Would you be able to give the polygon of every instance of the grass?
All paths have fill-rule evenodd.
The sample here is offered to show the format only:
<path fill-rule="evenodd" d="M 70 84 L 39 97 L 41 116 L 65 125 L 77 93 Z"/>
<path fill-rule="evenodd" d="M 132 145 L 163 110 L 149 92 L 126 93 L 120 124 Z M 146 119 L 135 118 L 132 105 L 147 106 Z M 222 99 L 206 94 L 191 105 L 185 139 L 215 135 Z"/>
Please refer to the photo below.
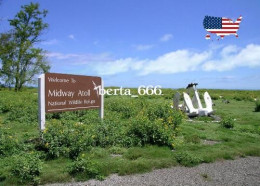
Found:
<path fill-rule="evenodd" d="M 122 175 L 141 173 L 160 168 L 164 168 L 178 165 L 189 166 L 193 166 L 202 163 L 207 163 L 222 159 L 234 159 L 238 157 L 253 156 L 260 156 L 260 112 L 255 112 L 255 101 L 251 101 L 255 98 L 259 99 L 260 95 L 260 91 L 213 90 L 209 90 L 210 95 L 214 96 L 214 110 L 218 116 L 222 117 L 230 116 L 235 119 L 235 123 L 234 128 L 229 129 L 221 127 L 220 123 L 212 122 L 211 118 L 195 118 L 192 122 L 185 120 L 180 126 L 178 135 L 173 145 L 174 149 L 165 146 L 149 145 L 132 147 L 128 148 L 116 145 L 118 144 L 102 148 L 100 147 L 93 147 L 79 154 L 81 158 L 89 159 L 94 162 L 101 175 L 106 176 L 115 173 Z M 84 180 L 89 179 L 83 176 L 70 176 L 66 170 L 73 160 L 65 157 L 60 157 L 53 160 L 44 160 L 42 171 L 40 176 L 41 184 L 72 181 L 72 179 L 79 180 Z M 15 121 L 9 122 L 5 122 L 9 112 L 0 113 L 0 130 L 9 132 L 19 141 L 34 138 L 39 136 L 38 126 L 37 123 L 30 123 Z M 0 155 L 0 185 L 18 185 L 19 181 L 10 174 L 10 168 L 8 162 L 12 161 L 10 156 L 5 157 Z M 140 97 L 142 98 L 132 99 L 133 103 L 137 102 L 144 98 L 151 103 L 163 102 L 171 105 L 171 97 L 175 91 L 168 89 L 164 92 L 164 96 Z M 105 102 L 111 101 L 116 103 L 131 99 L 130 97 L 116 96 L 107 96 Z M 23 94 L 30 93 L 33 99 L 37 99 L 36 89 L 31 89 L 24 92 Z M 220 142 L 212 145 L 206 145 L 200 142 L 203 140 L 211 140 Z M 116 111 L 107 114 L 105 109 L 105 117 L 119 117 Z M 122 122 L 128 122 L 129 116 L 122 113 Z M 229 104 L 223 103 L 221 97 L 231 100 Z M 200 174 L 206 181 L 211 178 L 206 174 Z M 1 90 L 0 97 L 6 95 L 6 91 Z M 33 148 L 29 141 L 27 149 Z M 13 96 L 18 96 L 11 93 L 9 94 Z M 116 154 L 121 156 L 111 156 Z"/>

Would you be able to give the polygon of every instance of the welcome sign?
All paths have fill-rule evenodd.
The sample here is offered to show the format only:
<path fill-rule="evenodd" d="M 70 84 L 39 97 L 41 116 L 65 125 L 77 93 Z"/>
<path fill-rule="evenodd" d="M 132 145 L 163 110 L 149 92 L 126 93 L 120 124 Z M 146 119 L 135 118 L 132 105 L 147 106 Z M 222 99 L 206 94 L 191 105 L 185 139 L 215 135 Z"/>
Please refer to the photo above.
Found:
<path fill-rule="evenodd" d="M 45 113 L 58 112 L 78 110 L 87 109 L 100 109 L 100 117 L 103 118 L 103 95 L 99 95 L 99 89 L 103 89 L 102 80 L 100 77 L 90 76 L 73 75 L 65 74 L 51 73 L 47 73 L 41 75 L 39 79 L 39 121 L 41 131 L 45 128 Z"/>
<path fill-rule="evenodd" d="M 101 77 L 84 76 L 74 75 L 60 74 L 50 73 L 45 73 L 45 108 L 46 112 L 55 112 L 75 110 L 95 108 L 101 108 L 101 96 L 98 91 L 98 87 L 101 87 Z"/>

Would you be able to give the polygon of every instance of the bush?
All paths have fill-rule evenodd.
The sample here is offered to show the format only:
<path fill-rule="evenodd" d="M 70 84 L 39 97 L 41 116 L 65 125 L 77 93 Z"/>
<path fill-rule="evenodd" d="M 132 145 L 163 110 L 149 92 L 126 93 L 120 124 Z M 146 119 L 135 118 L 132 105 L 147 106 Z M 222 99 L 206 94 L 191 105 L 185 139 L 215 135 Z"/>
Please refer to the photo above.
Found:
<path fill-rule="evenodd" d="M 222 119 L 220 123 L 222 127 L 230 129 L 233 128 L 235 123 L 233 118 L 231 117 L 227 117 L 223 119 Z"/>
<path fill-rule="evenodd" d="M 126 135 L 130 137 L 131 138 L 131 142 L 130 146 L 142 146 L 146 144 L 157 144 L 159 145 L 168 144 L 169 139 L 169 135 L 165 133 L 167 132 L 167 130 L 163 128 L 163 125 L 161 121 L 150 121 L 148 118 L 144 117 L 139 117 L 134 119 L 133 119 L 130 124 L 129 128 Z"/>
<path fill-rule="evenodd" d="M 255 108 L 255 112 L 260 112 L 260 101 L 257 101 L 256 104 Z"/>
<path fill-rule="evenodd" d="M 240 96 L 234 96 L 233 100 L 234 99 L 237 101 L 242 101 L 244 98 Z"/>
<path fill-rule="evenodd" d="M 137 109 L 131 106 L 132 102 L 126 99 L 127 100 L 125 104 L 129 106 L 131 113 L 129 116 L 120 113 L 129 110 L 124 107 L 119 106 L 112 101 L 107 105 L 108 109 L 106 118 L 101 122 L 93 112 L 86 112 L 80 116 L 82 122 L 70 121 L 70 118 L 75 116 L 67 114 L 65 115 L 68 120 L 62 119 L 60 121 L 56 120 L 52 120 L 47 124 L 47 128 L 43 133 L 43 140 L 40 149 L 41 149 L 47 152 L 47 157 L 51 159 L 62 156 L 69 157 L 73 159 L 77 158 L 82 151 L 87 150 L 90 146 L 95 147 L 95 146 L 104 147 L 118 146 L 123 147 L 142 146 L 147 144 L 166 145 L 171 147 L 177 132 L 176 128 L 181 124 L 183 116 L 181 112 L 171 109 L 169 105 L 158 103 L 149 103 L 142 100 L 133 104 L 139 109 Z M 115 110 L 120 111 L 119 115 Z M 139 113 L 136 111 L 141 110 Z"/>
<path fill-rule="evenodd" d="M 104 147 L 119 145 L 123 146 L 127 146 L 129 139 L 126 135 L 126 132 L 127 128 L 125 123 L 121 122 L 120 119 L 116 119 L 116 116 L 113 120 L 105 119 L 101 122 L 96 123 L 95 126 L 92 127 L 92 132 L 93 146 L 97 146 Z"/>
<path fill-rule="evenodd" d="M 37 121 L 37 107 L 35 105 L 31 106 L 30 105 L 22 106 L 18 106 L 17 104 L 17 106 L 12 109 L 12 110 L 8 112 L 5 122 L 6 123 L 13 121 L 17 121 L 17 122 L 29 124 L 32 123 L 36 123 Z"/>
<path fill-rule="evenodd" d="M 96 178 L 101 176 L 100 173 L 100 172 L 97 167 L 97 164 L 89 159 L 78 158 L 70 164 L 67 168 L 69 174 L 74 175 L 80 174 L 83 175 L 88 178 Z"/>
<path fill-rule="evenodd" d="M 110 102 L 110 100 L 105 104 L 107 104 L 106 108 L 110 111 L 112 111 L 116 112 L 121 115 L 123 119 L 127 119 L 133 116 L 137 115 L 138 111 L 137 106 L 138 108 L 138 104 L 133 102 L 132 100 L 126 100 L 118 98 L 119 99 L 111 100 Z"/>
<path fill-rule="evenodd" d="M 83 159 L 78 159 L 78 158 L 74 161 L 73 161 L 71 165 L 69 165 L 67 169 L 68 169 L 69 174 L 74 175 L 78 173 L 80 173 L 84 172 L 86 168 L 88 163 L 87 162 L 87 161 Z"/>
<path fill-rule="evenodd" d="M 182 116 L 181 112 L 173 111 L 168 105 L 167 107 L 164 105 L 157 110 L 154 108 L 148 111 L 144 109 L 144 108 L 148 109 L 150 105 L 141 101 L 139 106 L 144 107 L 136 117 L 132 117 L 125 121 L 116 115 L 111 114 L 104 121 L 95 124 L 93 133 L 95 138 L 93 138 L 95 146 L 99 146 L 104 147 L 117 145 L 118 146 L 130 147 L 135 146 L 142 146 L 146 144 L 169 145 L 170 147 L 173 138 L 177 133 L 175 129 L 179 126 L 182 121 Z M 163 109 L 163 112 L 157 111 Z M 110 118 L 111 115 L 114 116 Z"/>
<path fill-rule="evenodd" d="M 42 161 L 40 160 L 38 155 L 34 153 L 23 153 L 13 156 L 13 161 L 11 164 L 11 171 L 14 176 L 18 177 L 21 183 L 27 182 L 31 182 L 34 184 L 39 184 L 39 176 L 41 172 L 42 166 Z"/>
<path fill-rule="evenodd" d="M 215 95 L 211 95 L 211 99 L 214 100 L 218 100 L 219 98 L 219 96 Z"/>
<path fill-rule="evenodd" d="M 7 123 L 12 121 L 16 121 L 26 123 L 36 123 L 37 121 L 37 95 L 34 94 L 30 92 L 22 93 L 21 92 L 17 93 L 9 91 L 3 91 L 5 92 L 1 92 L 0 99 L 0 113 L 7 113 L 6 117 L 4 122 Z"/>
<path fill-rule="evenodd" d="M 142 146 L 146 144 L 166 145 L 170 147 L 173 142 L 175 136 L 176 136 L 177 132 L 175 129 L 179 126 L 182 121 L 182 116 L 180 112 L 178 111 L 174 111 L 171 108 L 166 115 L 165 113 L 160 116 L 163 118 L 158 118 L 155 120 L 149 120 L 149 114 L 148 117 L 141 115 L 133 119 L 132 119 L 126 134 L 128 136 L 131 138 L 131 146 Z"/>
<path fill-rule="evenodd" d="M 174 156 L 174 157 L 179 164 L 189 167 L 197 165 L 203 161 L 202 159 L 192 154 L 185 152 L 177 152 Z"/>
<path fill-rule="evenodd" d="M 84 149 L 85 151 L 87 147 L 91 145 L 93 141 L 91 137 L 90 130 L 87 129 L 87 125 L 71 122 L 66 123 L 66 124 L 56 120 L 52 120 L 47 126 L 47 127 L 43 132 L 43 139 L 41 144 L 41 148 L 46 151 L 47 151 L 47 158 L 51 159 L 56 158 L 62 156 L 69 157 L 73 159 L 77 157 Z"/>
<path fill-rule="evenodd" d="M 253 98 L 247 95 L 237 95 L 232 98 L 235 99 L 237 101 L 253 101 Z"/>
<path fill-rule="evenodd" d="M 116 100 L 109 101 L 107 105 L 106 118 L 101 122 L 95 112 L 86 112 L 59 114 L 59 116 L 63 115 L 60 120 L 52 120 L 48 123 L 46 128 L 43 133 L 43 140 L 39 148 L 47 152 L 47 158 L 53 159 L 62 156 L 68 157 L 75 160 L 82 151 L 88 150 L 89 147 L 96 147 L 94 146 L 105 147 L 118 146 L 123 147 L 142 146 L 147 144 L 166 145 L 171 147 L 174 139 L 177 133 L 177 127 L 181 124 L 183 116 L 181 112 L 171 109 L 170 106 L 163 103 L 150 103 L 143 100 L 134 103 L 131 99 L 122 99 L 115 98 L 121 101 L 115 105 L 114 101 Z M 72 121 L 75 119 L 74 114 L 78 114 L 79 116 L 78 122 Z M 124 114 L 125 111 L 128 114 Z"/>
<path fill-rule="evenodd" d="M 0 155 L 5 156 L 11 155 L 19 151 L 21 146 L 18 142 L 19 141 L 10 134 L 5 132 L 2 132 L 0 129 Z"/>
<path fill-rule="evenodd" d="M 95 122 L 91 124 L 80 123 L 70 122 L 63 123 L 57 120 L 53 120 L 49 123 L 48 123 L 47 127 L 43 132 L 43 139 L 40 147 L 39 148 L 47 152 L 47 158 L 51 159 L 63 156 L 73 159 L 77 158 L 80 153 L 85 150 L 92 146 L 97 146 L 104 147 L 116 145 L 116 144 L 121 145 L 125 144 L 126 138 L 125 132 L 126 130 L 124 126 L 117 122 L 117 120 L 113 121 L 103 119 L 105 120 L 102 123 L 100 120 Z"/>
<path fill-rule="evenodd" d="M 171 108 L 166 105 L 158 104 L 151 104 L 153 105 L 149 105 L 146 111 L 147 113 L 148 118 L 153 121 L 154 120 L 160 118 L 166 119 L 169 115 L 169 110 L 171 110 Z"/>

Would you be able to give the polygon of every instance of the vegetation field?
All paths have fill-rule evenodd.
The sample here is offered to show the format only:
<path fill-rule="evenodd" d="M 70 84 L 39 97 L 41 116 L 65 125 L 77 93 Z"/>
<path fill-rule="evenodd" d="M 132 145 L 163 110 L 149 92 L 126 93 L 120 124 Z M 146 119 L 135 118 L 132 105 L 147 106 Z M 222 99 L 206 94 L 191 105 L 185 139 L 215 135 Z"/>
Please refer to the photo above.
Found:
<path fill-rule="evenodd" d="M 176 91 L 182 92 L 182 90 L 163 89 L 163 96 L 141 96 L 134 98 L 127 96 L 105 96 L 105 116 L 102 122 L 98 117 L 98 110 L 92 110 L 47 114 L 47 127 L 43 132 L 39 132 L 37 120 L 38 108 L 37 89 L 29 88 L 17 93 L 6 89 L 0 89 L 0 185 L 42 184 L 60 182 L 68 182 L 72 180 L 85 180 L 93 178 L 101 180 L 113 173 L 121 175 L 140 173 L 162 168 L 179 165 L 192 166 L 202 163 L 213 162 L 220 159 L 233 159 L 237 157 L 254 156 L 260 156 L 260 116 L 259 107 L 260 91 L 218 90 L 208 90 L 213 99 L 215 114 L 220 119 L 220 123 L 209 117 L 188 118 L 185 114 L 171 109 L 172 97 Z M 132 89 L 132 94 L 137 94 L 137 90 Z M 206 90 L 200 90 L 201 94 Z"/>

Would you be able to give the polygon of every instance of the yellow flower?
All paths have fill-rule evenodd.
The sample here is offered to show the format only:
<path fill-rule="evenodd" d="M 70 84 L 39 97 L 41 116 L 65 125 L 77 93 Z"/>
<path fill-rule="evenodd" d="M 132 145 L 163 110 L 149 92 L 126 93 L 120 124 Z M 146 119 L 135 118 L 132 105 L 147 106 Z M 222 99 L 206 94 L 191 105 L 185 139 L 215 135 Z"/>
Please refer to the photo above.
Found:
<path fill-rule="evenodd" d="M 45 147 L 48 147 L 49 145 L 49 143 L 47 143 L 46 142 Z"/>

